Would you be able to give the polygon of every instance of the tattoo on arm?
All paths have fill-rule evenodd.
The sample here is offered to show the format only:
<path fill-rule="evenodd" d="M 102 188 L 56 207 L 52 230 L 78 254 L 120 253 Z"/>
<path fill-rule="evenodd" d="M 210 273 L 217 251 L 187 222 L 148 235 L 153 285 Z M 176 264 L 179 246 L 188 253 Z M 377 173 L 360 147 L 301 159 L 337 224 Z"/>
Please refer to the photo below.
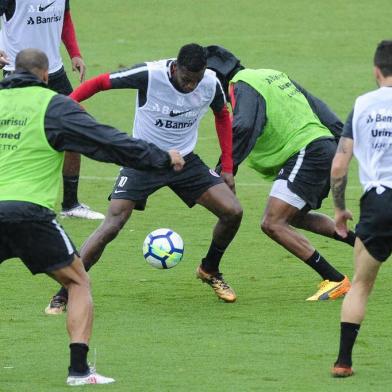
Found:
<path fill-rule="evenodd" d="M 336 153 L 348 154 L 352 154 L 352 147 L 350 151 L 350 146 L 352 146 L 352 141 L 352 139 L 344 137 L 341 137 L 338 144 Z"/>
<path fill-rule="evenodd" d="M 345 202 L 345 191 L 347 183 L 347 174 L 342 177 L 338 178 L 332 178 L 331 181 L 331 189 L 335 206 L 341 210 L 345 210 L 346 209 Z"/>

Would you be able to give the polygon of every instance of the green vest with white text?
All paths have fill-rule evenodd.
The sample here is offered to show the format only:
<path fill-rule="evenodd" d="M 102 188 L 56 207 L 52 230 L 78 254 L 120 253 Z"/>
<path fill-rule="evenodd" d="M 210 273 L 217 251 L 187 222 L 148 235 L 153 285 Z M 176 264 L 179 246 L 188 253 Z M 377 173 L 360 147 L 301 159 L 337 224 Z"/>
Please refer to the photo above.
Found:
<path fill-rule="evenodd" d="M 260 173 L 267 179 L 274 179 L 286 161 L 315 139 L 322 137 L 332 137 L 331 132 L 320 121 L 311 108 L 306 98 L 283 72 L 267 69 L 245 69 L 238 72 L 231 81 L 231 83 L 242 81 L 249 85 L 262 95 L 266 103 L 266 124 L 262 133 L 257 140 L 247 160 L 248 165 Z"/>
<path fill-rule="evenodd" d="M 29 87 L 6 89 L 0 90 L 0 201 L 10 200 L 31 202 L 53 210 L 58 194 L 60 183 L 64 154 L 53 149 L 49 144 L 45 135 L 44 123 L 45 115 L 49 102 L 56 93 L 43 87 L 34 86 Z"/>

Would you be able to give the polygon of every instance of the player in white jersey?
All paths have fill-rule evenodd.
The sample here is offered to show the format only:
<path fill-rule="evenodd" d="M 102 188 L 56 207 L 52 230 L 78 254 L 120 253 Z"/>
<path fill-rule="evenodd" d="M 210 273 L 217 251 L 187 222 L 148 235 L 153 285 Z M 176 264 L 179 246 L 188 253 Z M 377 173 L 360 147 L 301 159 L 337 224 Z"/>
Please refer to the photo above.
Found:
<path fill-rule="evenodd" d="M 25 48 L 36 48 L 45 52 L 49 59 L 49 88 L 61 94 L 68 95 L 72 92 L 72 87 L 64 69 L 60 51 L 60 45 L 62 40 L 70 56 L 73 70 L 79 72 L 81 81 L 85 80 L 85 64 L 80 53 L 70 11 L 69 0 L 0 0 L 1 29 L 0 34 L 0 69 L 4 67 L 4 76 L 14 71 L 16 54 Z M 67 152 L 65 158 L 63 170 L 63 196 L 61 216 L 66 216 L 90 219 L 104 219 L 104 214 L 93 211 L 87 206 L 79 202 L 77 194 L 81 159 L 79 153 Z"/>
<path fill-rule="evenodd" d="M 332 369 L 332 375 L 336 377 L 347 377 L 353 375 L 352 364 L 352 350 L 361 324 L 364 318 L 367 302 L 381 265 L 392 253 L 392 90 L 392 40 L 381 42 L 377 47 L 374 58 L 374 73 L 379 89 L 360 96 L 355 103 L 354 108 L 347 121 L 333 162 L 331 176 L 331 185 L 335 206 L 335 220 L 338 233 L 343 236 L 347 235 L 347 220 L 352 220 L 352 214 L 345 206 L 345 192 L 349 164 L 353 154 L 358 159 L 360 179 L 364 193 L 360 202 L 360 217 L 356 229 L 357 237 L 354 250 L 355 270 L 352 286 L 342 303 L 340 347 L 338 357 Z"/>
<path fill-rule="evenodd" d="M 71 96 L 78 102 L 83 101 L 98 91 L 119 88 L 129 88 L 138 89 L 134 127 L 134 137 L 147 141 L 152 141 L 161 148 L 170 146 L 179 150 L 186 163 L 180 175 L 172 170 L 157 171 L 146 176 L 143 172 L 129 168 L 122 168 L 110 198 L 110 205 L 104 222 L 90 237 L 81 248 L 81 255 L 87 270 L 98 261 L 107 244 L 113 240 L 130 217 L 134 209 L 143 210 L 149 195 L 165 186 L 169 187 L 190 207 L 199 203 L 218 217 L 218 222 L 214 229 L 212 241 L 208 251 L 197 270 L 197 277 L 211 286 L 218 297 L 227 302 L 233 302 L 237 299 L 234 291 L 223 278 L 219 268 L 220 261 L 226 249 L 236 234 L 242 218 L 242 208 L 230 187 L 234 189 L 232 154 L 232 137 L 230 116 L 227 109 L 225 96 L 221 85 L 214 72 L 206 69 L 206 58 L 204 49 L 196 44 L 188 44 L 181 48 L 177 58 L 140 64 L 129 69 L 99 76 L 82 84 Z M 200 120 L 210 106 L 215 116 L 218 135 L 222 151 L 222 176 L 209 169 L 193 151 L 197 140 L 197 133 Z M 66 292 L 63 288 L 53 298 L 46 312 L 53 315 L 62 312 L 66 303 Z M 64 305 L 60 308 L 52 305 L 53 301 L 58 302 L 63 301 Z"/>

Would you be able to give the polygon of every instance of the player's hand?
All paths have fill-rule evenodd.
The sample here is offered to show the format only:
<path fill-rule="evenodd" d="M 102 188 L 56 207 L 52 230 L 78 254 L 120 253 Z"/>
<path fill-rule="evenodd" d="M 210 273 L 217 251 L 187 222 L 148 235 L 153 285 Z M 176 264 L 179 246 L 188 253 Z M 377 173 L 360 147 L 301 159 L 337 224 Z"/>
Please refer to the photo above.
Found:
<path fill-rule="evenodd" d="M 76 56 L 71 59 L 72 65 L 72 70 L 75 72 L 79 72 L 79 78 L 80 82 L 83 82 L 85 78 L 86 68 L 86 66 L 83 59 L 80 57 Z"/>
<path fill-rule="evenodd" d="M 233 173 L 223 172 L 223 170 L 220 174 L 226 184 L 227 184 L 234 194 L 236 193 L 235 186 L 234 176 Z"/>
<path fill-rule="evenodd" d="M 0 50 L 0 68 L 1 70 L 4 66 L 9 64 L 8 58 L 6 52 L 5 52 L 2 50 Z"/>
<path fill-rule="evenodd" d="M 348 234 L 349 228 L 348 230 L 347 222 L 348 220 L 352 220 L 352 214 L 349 210 L 345 210 L 335 209 L 335 222 L 336 230 L 337 234 L 344 238 L 346 238 Z"/>
<path fill-rule="evenodd" d="M 169 150 L 168 152 L 170 156 L 171 160 L 171 165 L 172 165 L 174 170 L 177 171 L 183 170 L 182 169 L 185 164 L 185 161 L 177 150 Z"/>

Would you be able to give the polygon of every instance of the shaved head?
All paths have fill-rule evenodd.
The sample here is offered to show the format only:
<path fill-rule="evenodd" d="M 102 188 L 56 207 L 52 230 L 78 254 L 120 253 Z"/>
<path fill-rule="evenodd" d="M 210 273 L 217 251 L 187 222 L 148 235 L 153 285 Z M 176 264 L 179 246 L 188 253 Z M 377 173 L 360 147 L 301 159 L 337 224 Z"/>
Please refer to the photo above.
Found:
<path fill-rule="evenodd" d="M 42 75 L 48 72 L 48 65 L 49 67 L 48 59 L 45 53 L 38 49 L 34 49 L 31 48 L 20 51 L 17 55 L 15 61 L 15 68 L 16 72 L 29 72 L 41 78 L 42 80 Z"/>

